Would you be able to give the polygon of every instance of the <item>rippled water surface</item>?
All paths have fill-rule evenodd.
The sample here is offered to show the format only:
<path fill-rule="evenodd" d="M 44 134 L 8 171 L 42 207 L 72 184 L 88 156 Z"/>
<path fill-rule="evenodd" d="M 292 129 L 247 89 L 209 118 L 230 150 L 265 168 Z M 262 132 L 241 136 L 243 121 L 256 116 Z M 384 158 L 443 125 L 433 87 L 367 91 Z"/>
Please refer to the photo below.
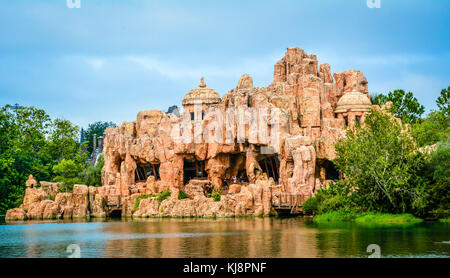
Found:
<path fill-rule="evenodd" d="M 5 223 L 4 218 L 0 222 L 0 257 L 69 257 L 67 247 L 72 244 L 78 244 L 81 257 L 368 257 L 367 247 L 371 244 L 378 244 L 382 257 L 449 257 L 450 244 L 449 223 L 427 222 L 415 224 L 368 224 L 346 223 L 314 223 L 302 218 L 290 218 L 286 219 L 270 218 L 189 219 L 174 219 L 164 218 L 160 219 L 120 220 L 79 222 L 69 221 L 34 221 Z"/>

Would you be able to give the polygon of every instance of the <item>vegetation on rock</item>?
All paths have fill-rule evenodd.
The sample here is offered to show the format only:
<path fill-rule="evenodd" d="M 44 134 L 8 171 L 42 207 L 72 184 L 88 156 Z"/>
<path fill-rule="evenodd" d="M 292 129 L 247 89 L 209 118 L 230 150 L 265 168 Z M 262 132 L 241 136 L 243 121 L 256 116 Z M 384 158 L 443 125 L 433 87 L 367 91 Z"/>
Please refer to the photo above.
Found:
<path fill-rule="evenodd" d="M 178 199 L 180 200 L 188 198 L 188 196 L 184 191 L 180 190 L 178 193 Z"/>

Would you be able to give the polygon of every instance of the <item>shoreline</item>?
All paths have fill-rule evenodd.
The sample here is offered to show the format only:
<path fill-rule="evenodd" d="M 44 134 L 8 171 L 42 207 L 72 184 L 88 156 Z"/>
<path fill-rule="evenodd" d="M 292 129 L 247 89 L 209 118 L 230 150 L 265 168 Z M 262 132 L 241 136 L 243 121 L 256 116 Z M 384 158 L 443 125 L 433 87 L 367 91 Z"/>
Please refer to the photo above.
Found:
<path fill-rule="evenodd" d="M 331 213 L 326 213 L 313 216 L 307 215 L 286 216 L 282 215 L 255 215 L 209 216 L 208 215 L 202 216 L 165 215 L 157 216 L 132 216 L 110 217 L 100 217 L 90 216 L 66 218 L 50 218 L 30 219 L 22 220 L 18 219 L 12 220 L 6 220 L 6 215 L 0 215 L 0 218 L 4 218 L 5 223 L 25 222 L 32 221 L 65 220 L 69 221 L 74 220 L 97 220 L 101 221 L 106 220 L 126 221 L 131 220 L 154 219 L 233 219 L 245 219 L 268 218 L 283 220 L 284 219 L 298 219 L 307 220 L 316 223 L 353 223 L 368 224 L 372 223 L 389 224 L 413 224 L 427 222 L 431 222 L 450 223 L 450 218 L 432 219 L 424 219 L 407 214 L 372 213 L 361 213 L 352 219 L 344 218 L 332 217 Z M 354 216 L 355 214 L 350 214 Z"/>
<path fill-rule="evenodd" d="M 343 222 L 366 223 L 420 223 L 426 221 L 434 222 L 438 222 L 442 219 L 431 220 L 427 220 L 420 218 L 408 213 L 399 214 L 385 213 L 369 212 L 359 213 L 349 212 L 333 211 L 313 216 L 313 222 Z"/>

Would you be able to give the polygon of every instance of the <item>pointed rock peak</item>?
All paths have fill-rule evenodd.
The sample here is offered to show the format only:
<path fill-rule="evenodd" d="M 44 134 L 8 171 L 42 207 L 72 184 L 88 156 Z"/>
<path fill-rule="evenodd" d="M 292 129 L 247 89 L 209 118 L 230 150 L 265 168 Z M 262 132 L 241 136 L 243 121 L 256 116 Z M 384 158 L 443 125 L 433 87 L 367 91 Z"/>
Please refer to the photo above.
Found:
<path fill-rule="evenodd" d="M 254 87 L 252 77 L 248 74 L 244 74 L 240 79 L 237 86 L 237 89 L 250 89 Z"/>

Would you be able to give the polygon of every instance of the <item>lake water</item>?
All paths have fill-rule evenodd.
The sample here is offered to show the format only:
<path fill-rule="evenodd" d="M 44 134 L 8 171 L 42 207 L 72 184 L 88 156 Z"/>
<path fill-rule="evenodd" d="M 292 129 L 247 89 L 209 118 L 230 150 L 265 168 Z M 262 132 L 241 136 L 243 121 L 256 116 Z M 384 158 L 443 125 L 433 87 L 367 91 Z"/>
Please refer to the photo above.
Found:
<path fill-rule="evenodd" d="M 450 245 L 449 223 L 427 222 L 415 224 L 368 224 L 346 223 L 315 223 L 303 218 L 256 218 L 194 219 L 144 219 L 134 220 L 128 219 L 101 221 L 33 221 L 5 223 L 3 217 L 0 221 L 0 257 L 67 257 L 74 253 L 67 250 L 68 246 L 72 244 L 79 246 L 79 256 L 84 257 L 210 257 L 216 258 L 227 257 L 367 257 L 375 251 L 367 252 L 367 247 L 372 244 L 379 245 L 381 257 L 449 257 Z"/>

